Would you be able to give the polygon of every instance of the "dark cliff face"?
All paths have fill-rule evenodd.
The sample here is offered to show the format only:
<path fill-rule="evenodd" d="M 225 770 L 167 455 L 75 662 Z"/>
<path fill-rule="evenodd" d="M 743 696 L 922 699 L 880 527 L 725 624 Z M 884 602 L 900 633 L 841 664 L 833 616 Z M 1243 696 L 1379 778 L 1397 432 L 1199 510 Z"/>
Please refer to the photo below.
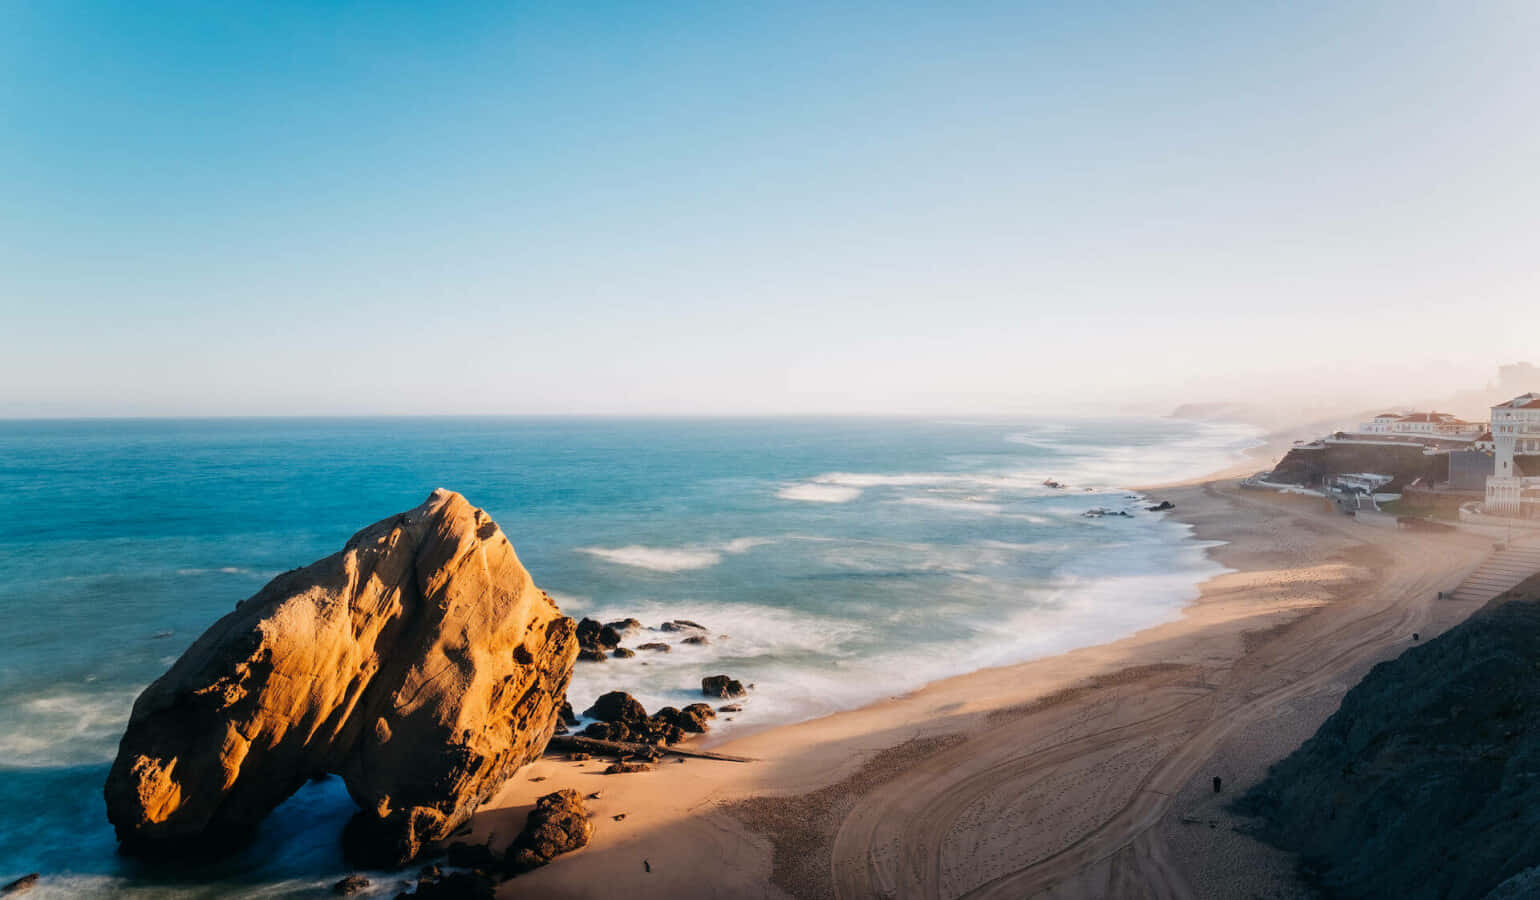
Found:
<path fill-rule="evenodd" d="M 1302 748 L 1272 768 L 1266 780 L 1237 802 L 1238 811 L 1263 818 L 1260 837 L 1301 855 L 1306 874 L 1331 897 L 1480 898 L 1517 873 L 1540 864 L 1540 579 L 1538 575 L 1501 597 L 1446 634 L 1375 667 L 1344 699 L 1341 707 Z"/>
<path fill-rule="evenodd" d="M 1392 481 L 1383 489 L 1395 492 L 1419 478 L 1431 481 L 1442 481 L 1448 479 L 1448 461 L 1446 456 L 1425 454 L 1421 444 L 1334 444 L 1322 446 L 1292 448 L 1279 462 L 1269 476 L 1274 481 L 1312 485 L 1317 484 L 1330 475 L 1360 472 L 1373 472 L 1392 476 Z"/>

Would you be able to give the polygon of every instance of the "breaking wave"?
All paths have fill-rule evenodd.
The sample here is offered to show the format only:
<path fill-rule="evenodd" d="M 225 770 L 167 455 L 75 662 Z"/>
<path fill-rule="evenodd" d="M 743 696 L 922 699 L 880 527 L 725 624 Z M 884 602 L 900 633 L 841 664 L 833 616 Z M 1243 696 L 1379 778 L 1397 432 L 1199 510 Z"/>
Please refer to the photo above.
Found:
<path fill-rule="evenodd" d="M 675 572 L 709 568 L 720 563 L 725 554 L 740 554 L 771 541 L 761 538 L 738 538 L 724 543 L 698 547 L 677 547 L 673 548 L 632 545 L 615 548 L 590 547 L 579 548 L 580 552 L 594 556 L 614 564 L 660 572 Z"/>

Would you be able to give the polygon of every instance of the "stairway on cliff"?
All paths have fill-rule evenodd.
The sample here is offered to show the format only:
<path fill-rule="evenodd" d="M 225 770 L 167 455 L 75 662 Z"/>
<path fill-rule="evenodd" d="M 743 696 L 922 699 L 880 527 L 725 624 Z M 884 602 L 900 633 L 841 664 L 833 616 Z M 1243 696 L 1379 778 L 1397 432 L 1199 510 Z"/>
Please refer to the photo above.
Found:
<path fill-rule="evenodd" d="M 1531 576 L 1540 573 L 1540 546 L 1511 546 L 1493 553 L 1455 589 L 1452 599 L 1485 602 L 1517 585 Z"/>

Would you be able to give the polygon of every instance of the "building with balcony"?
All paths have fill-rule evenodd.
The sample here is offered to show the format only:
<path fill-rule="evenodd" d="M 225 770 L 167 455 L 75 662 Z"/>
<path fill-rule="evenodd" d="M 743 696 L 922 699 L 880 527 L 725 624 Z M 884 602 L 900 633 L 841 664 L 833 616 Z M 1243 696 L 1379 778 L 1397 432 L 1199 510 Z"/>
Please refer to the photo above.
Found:
<path fill-rule="evenodd" d="M 1540 510 L 1540 471 L 1530 474 L 1522 470 L 1518 457 L 1540 455 L 1540 393 L 1530 392 L 1491 408 L 1490 430 L 1494 449 L 1493 473 L 1486 481 L 1484 509 L 1488 514 L 1512 517 L 1526 517 Z"/>

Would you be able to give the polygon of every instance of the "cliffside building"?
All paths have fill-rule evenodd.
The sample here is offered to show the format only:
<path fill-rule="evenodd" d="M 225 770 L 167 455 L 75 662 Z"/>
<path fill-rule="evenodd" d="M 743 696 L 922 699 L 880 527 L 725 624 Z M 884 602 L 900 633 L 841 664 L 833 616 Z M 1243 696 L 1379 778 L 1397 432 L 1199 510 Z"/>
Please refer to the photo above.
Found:
<path fill-rule="evenodd" d="M 1475 440 L 1485 429 L 1485 423 L 1467 422 L 1452 414 L 1435 412 L 1415 412 L 1407 414 L 1391 413 L 1381 413 L 1368 422 L 1360 423 L 1359 434 L 1386 434 L 1436 436 L 1449 438 Z"/>
<path fill-rule="evenodd" d="M 1540 393 L 1530 392 L 1491 408 L 1490 428 L 1495 452 L 1493 475 L 1487 479 L 1484 508 L 1487 513 L 1501 516 L 1522 517 L 1540 511 L 1540 470 L 1531 475 L 1521 470 L 1517 455 L 1540 455 Z"/>

